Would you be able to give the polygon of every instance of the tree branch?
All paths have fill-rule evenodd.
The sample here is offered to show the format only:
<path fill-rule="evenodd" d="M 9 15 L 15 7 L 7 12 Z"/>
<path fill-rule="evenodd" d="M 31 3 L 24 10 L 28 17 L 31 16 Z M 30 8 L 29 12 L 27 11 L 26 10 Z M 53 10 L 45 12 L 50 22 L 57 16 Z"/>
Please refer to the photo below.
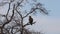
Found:
<path fill-rule="evenodd" d="M 21 0 L 21 2 L 17 2 L 18 6 L 17 4 L 15 11 L 16 9 L 16 11 L 21 17 L 22 19 L 22 14 L 18 12 L 17 7 L 21 5 L 20 4 L 25 0 Z"/>
<path fill-rule="evenodd" d="M 7 18 L 10 8 L 10 4 L 12 3 L 9 3 L 9 7 L 6 15 L 7 22 L 8 20 L 8 18 Z"/>
<path fill-rule="evenodd" d="M 48 13 L 46 9 L 43 9 L 39 8 L 44 14 L 48 15 Z"/>
<path fill-rule="evenodd" d="M 16 11 L 20 16 L 22 19 L 22 14 L 18 12 L 17 8 Z"/>
<path fill-rule="evenodd" d="M 15 6 L 14 4 L 12 12 L 12 16 L 11 16 L 10 20 L 9 20 L 3 24 L 3 27 L 10 22 L 11 22 L 11 19 L 12 21 L 14 14 L 14 10 Z"/>
<path fill-rule="evenodd" d="M 32 25 L 29 23 L 26 24 L 22 26 L 25 27 L 28 25 Z M 34 22 L 31 24 L 35 24 L 37 22 Z"/>
<path fill-rule="evenodd" d="M 33 13 L 36 9 L 38 9 L 43 12 L 44 14 L 48 14 L 47 10 L 44 7 L 42 7 L 42 4 L 38 3 L 36 4 L 36 8 L 32 8 L 32 10 L 28 13 L 23 18 L 27 17 L 29 14 Z M 43 9 L 42 8 L 43 8 Z"/>
<path fill-rule="evenodd" d="M 31 8 L 33 9 L 22 18 L 24 18 L 28 16 L 28 15 L 32 13 L 37 9 L 39 8 Z"/>

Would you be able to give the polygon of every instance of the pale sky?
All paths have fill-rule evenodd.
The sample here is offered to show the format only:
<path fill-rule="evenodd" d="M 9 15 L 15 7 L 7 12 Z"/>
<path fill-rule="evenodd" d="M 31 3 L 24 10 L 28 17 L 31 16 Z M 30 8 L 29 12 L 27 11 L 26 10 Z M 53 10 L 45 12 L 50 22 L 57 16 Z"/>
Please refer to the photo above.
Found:
<path fill-rule="evenodd" d="M 34 30 L 41 31 L 45 33 L 46 34 L 60 34 L 60 0 L 39 0 L 39 2 L 40 2 L 45 6 L 47 10 L 51 10 L 49 11 L 49 15 L 47 16 L 43 15 L 39 15 L 38 13 L 37 17 L 34 17 L 35 21 L 36 21 L 38 22 L 33 25 L 28 27 L 29 29 Z M 1 8 L 0 6 L 0 10 L 4 11 L 3 10 L 7 10 L 5 9 L 2 10 Z M 3 13 L 4 12 L 2 12 L 2 13 Z M 0 12 L 1 12 L 1 11 L 0 11 Z"/>
<path fill-rule="evenodd" d="M 31 29 L 34 30 L 38 30 L 39 32 L 39 30 L 43 32 L 45 32 L 45 34 L 60 34 L 60 6 L 59 8 L 60 4 L 60 0 L 40 0 L 41 4 L 42 3 L 49 11 L 50 9 L 49 14 L 48 16 L 43 15 L 39 15 L 36 17 L 39 17 L 35 19 L 39 22 L 37 23 L 34 25 L 33 25 Z"/>

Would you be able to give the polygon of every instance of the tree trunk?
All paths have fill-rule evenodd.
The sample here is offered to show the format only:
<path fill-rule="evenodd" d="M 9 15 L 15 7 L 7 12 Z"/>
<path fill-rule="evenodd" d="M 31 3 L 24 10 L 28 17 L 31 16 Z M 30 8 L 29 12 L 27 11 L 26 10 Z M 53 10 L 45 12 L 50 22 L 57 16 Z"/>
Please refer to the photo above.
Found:
<path fill-rule="evenodd" d="M 1 33 L 0 34 L 3 34 L 3 28 L 1 26 Z"/>
<path fill-rule="evenodd" d="M 23 19 L 22 17 L 21 23 L 22 31 L 21 29 L 21 34 L 23 34 L 23 27 L 24 29 L 23 24 Z"/>
<path fill-rule="evenodd" d="M 21 34 L 25 33 L 23 31 L 23 25 L 22 27 Z"/>

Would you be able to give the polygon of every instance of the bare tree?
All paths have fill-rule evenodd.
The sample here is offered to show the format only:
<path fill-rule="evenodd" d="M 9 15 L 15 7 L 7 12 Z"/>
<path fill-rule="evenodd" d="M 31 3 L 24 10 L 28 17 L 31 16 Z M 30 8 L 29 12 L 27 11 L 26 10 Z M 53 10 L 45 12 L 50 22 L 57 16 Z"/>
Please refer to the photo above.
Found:
<path fill-rule="evenodd" d="M 35 24 L 36 22 L 34 22 L 34 19 L 33 22 L 30 24 L 29 21 L 26 24 L 23 23 L 24 22 L 24 18 L 28 17 L 30 14 L 37 14 L 37 12 L 41 12 L 45 14 L 48 15 L 48 13 L 47 10 L 42 5 L 40 2 L 37 2 L 38 0 L 31 0 L 31 1 L 30 0 L 4 0 L 4 1 L 2 1 L 2 3 L 0 3 L 0 6 L 4 6 L 5 4 L 9 4 L 8 11 L 7 12 L 6 15 L 0 14 L 0 16 L 4 17 L 6 22 L 3 23 L 2 26 L 0 27 L 1 28 L 1 34 L 3 34 L 4 33 L 4 28 L 7 31 L 7 33 L 9 33 L 9 34 L 15 34 L 19 32 L 20 34 L 24 34 L 24 31 L 26 26 L 31 25 L 31 24 Z M 13 26 L 6 26 L 6 25 L 11 23 L 11 24 L 15 24 Z M 10 13 L 11 15 L 9 15 L 9 12 L 12 12 L 12 13 Z M 27 8 L 28 7 L 28 9 L 25 10 L 25 8 Z M 31 7 L 28 6 L 29 4 Z M 12 11 L 9 11 L 12 10 Z M 39 10 L 39 11 L 36 11 Z M 33 1 L 31 2 L 31 1 Z M 12 9 L 11 8 L 12 7 Z M 27 4 L 28 4 L 28 5 Z M 27 5 L 27 6 L 26 6 Z M 6 27 L 5 27 L 6 26 Z M 6 33 L 6 32 L 5 33 Z"/>

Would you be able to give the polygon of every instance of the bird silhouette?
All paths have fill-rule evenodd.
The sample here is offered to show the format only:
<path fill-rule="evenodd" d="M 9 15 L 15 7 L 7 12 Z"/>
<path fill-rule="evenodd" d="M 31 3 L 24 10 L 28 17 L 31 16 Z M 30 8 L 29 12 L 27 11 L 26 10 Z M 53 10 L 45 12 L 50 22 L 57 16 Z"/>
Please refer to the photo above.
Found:
<path fill-rule="evenodd" d="M 29 17 L 29 22 L 32 26 L 33 20 L 33 19 L 30 15 Z"/>

